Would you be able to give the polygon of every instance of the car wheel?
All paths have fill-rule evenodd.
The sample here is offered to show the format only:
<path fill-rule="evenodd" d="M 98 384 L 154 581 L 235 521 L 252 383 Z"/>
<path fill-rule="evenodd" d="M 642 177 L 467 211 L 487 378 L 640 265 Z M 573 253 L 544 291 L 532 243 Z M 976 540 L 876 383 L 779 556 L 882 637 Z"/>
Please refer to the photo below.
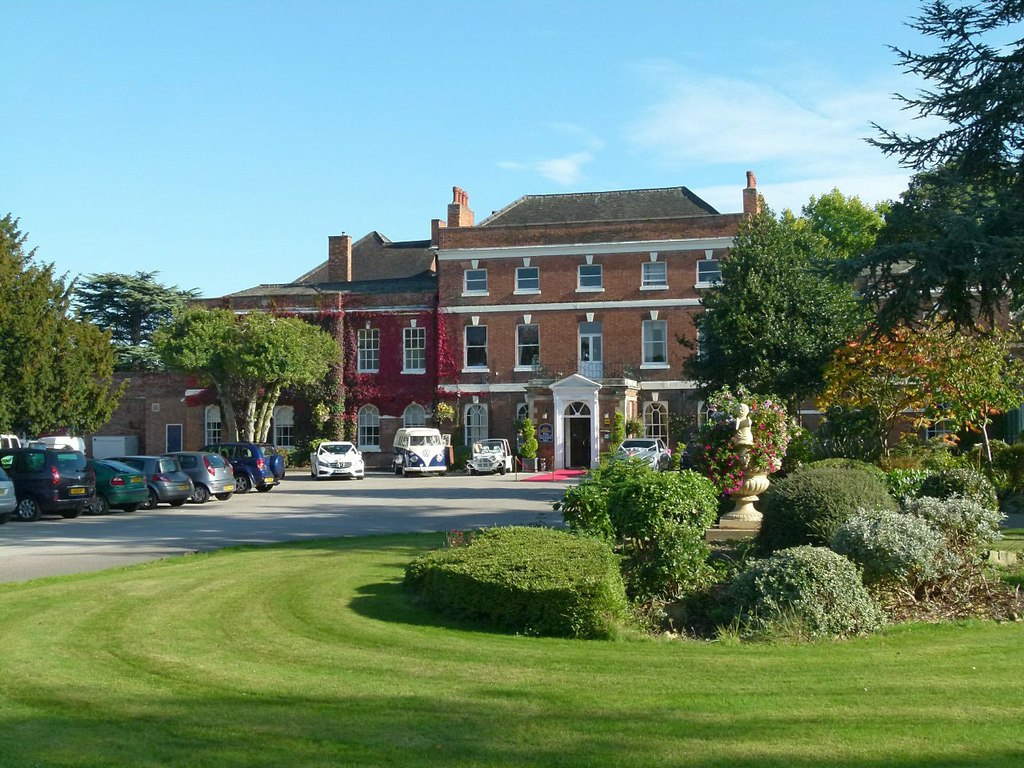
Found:
<path fill-rule="evenodd" d="M 0 514 L 0 525 L 6 524 L 8 521 L 10 517 L 10 513 L 3 513 L 5 514 Z"/>
<path fill-rule="evenodd" d="M 175 507 L 182 507 L 189 499 L 179 499 L 169 502 L 170 506 Z"/>
<path fill-rule="evenodd" d="M 499 469 L 499 473 L 500 475 L 504 475 L 506 473 L 506 469 L 504 465 L 502 465 Z"/>
<path fill-rule="evenodd" d="M 141 504 L 141 508 L 148 510 L 156 508 L 159 500 L 154 490 L 150 489 L 149 488 L 147 500 Z"/>
<path fill-rule="evenodd" d="M 233 493 L 231 491 L 226 493 L 220 493 L 216 494 L 216 498 L 221 501 L 226 501 L 232 497 Z"/>
<path fill-rule="evenodd" d="M 87 507 L 87 512 L 92 515 L 105 515 L 110 513 L 111 509 L 107 499 L 101 495 L 97 494 Z"/>
<path fill-rule="evenodd" d="M 397 464 L 393 466 L 393 468 L 394 473 L 396 476 L 404 474 L 401 466 Z"/>
<path fill-rule="evenodd" d="M 274 487 L 271 485 L 257 485 L 256 488 L 257 492 L 264 493 L 269 491 Z"/>
<path fill-rule="evenodd" d="M 82 513 L 84 508 L 84 504 L 71 510 L 67 510 L 60 513 L 62 518 L 67 519 L 73 519 L 79 517 Z"/>
<path fill-rule="evenodd" d="M 199 484 L 194 487 L 194 489 L 191 500 L 198 504 L 204 504 L 209 500 L 211 495 L 209 490 L 205 485 Z"/>
<path fill-rule="evenodd" d="M 236 488 L 235 493 L 246 493 L 252 489 L 252 483 L 248 476 L 243 474 L 235 476 Z"/>
<path fill-rule="evenodd" d="M 31 522 L 39 520 L 42 516 L 42 512 L 38 502 L 31 498 L 24 498 L 19 501 L 14 513 L 15 519 L 24 522 Z"/>
<path fill-rule="evenodd" d="M 138 510 L 140 505 L 136 503 L 132 503 L 134 504 L 129 504 L 125 505 L 121 508 L 123 512 L 129 513 L 134 512 Z"/>

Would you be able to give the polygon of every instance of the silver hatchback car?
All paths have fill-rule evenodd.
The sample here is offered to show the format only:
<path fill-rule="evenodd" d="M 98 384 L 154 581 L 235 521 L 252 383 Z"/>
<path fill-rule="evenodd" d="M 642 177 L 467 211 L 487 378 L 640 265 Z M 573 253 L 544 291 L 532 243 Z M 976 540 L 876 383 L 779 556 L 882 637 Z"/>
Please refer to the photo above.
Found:
<path fill-rule="evenodd" d="M 13 482 L 1 467 L 0 470 L 0 525 L 8 521 L 11 514 L 17 507 L 17 501 L 16 494 Z"/>
<path fill-rule="evenodd" d="M 194 486 L 191 501 L 201 504 L 207 502 L 212 496 L 224 501 L 231 497 L 235 489 L 235 481 L 231 464 L 219 454 L 199 451 L 181 451 L 163 454 L 177 459 L 182 469 L 191 479 Z"/>

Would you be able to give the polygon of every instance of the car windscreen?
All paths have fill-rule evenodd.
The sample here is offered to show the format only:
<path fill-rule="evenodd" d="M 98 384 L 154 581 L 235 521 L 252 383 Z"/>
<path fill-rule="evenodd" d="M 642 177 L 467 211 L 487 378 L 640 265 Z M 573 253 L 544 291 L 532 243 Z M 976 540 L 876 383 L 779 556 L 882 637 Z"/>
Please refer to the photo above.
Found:
<path fill-rule="evenodd" d="M 337 454 L 341 455 L 352 451 L 355 447 L 351 444 L 337 444 L 335 445 L 321 445 L 320 450 L 325 453 Z"/>
<path fill-rule="evenodd" d="M 227 463 L 221 455 L 213 453 L 209 453 L 205 455 L 205 459 L 212 468 L 222 468 L 227 466 Z"/>
<path fill-rule="evenodd" d="M 57 464 L 60 469 L 67 471 L 84 471 L 86 468 L 86 457 L 82 453 L 75 451 L 63 451 L 56 454 Z"/>
<path fill-rule="evenodd" d="M 176 459 L 169 459 L 165 458 L 159 460 L 157 472 L 165 473 L 176 472 L 180 471 L 180 466 Z"/>
<path fill-rule="evenodd" d="M 657 444 L 649 440 L 627 440 L 622 443 L 621 447 L 626 450 L 654 450 Z"/>
<path fill-rule="evenodd" d="M 124 473 L 137 474 L 139 470 L 122 462 L 113 460 L 102 460 L 97 462 L 106 466 L 119 473 Z"/>

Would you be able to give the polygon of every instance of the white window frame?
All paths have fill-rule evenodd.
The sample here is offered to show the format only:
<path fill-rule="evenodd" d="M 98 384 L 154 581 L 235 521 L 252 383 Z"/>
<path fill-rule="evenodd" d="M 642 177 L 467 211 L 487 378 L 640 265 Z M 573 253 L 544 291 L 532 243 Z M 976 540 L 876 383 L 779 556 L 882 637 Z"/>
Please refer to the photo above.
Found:
<path fill-rule="evenodd" d="M 475 295 L 484 296 L 488 295 L 488 276 L 486 268 L 474 268 L 464 270 L 463 295 Z M 471 273 L 475 273 L 473 278 L 471 278 Z M 471 288 L 471 282 L 476 285 Z"/>
<path fill-rule="evenodd" d="M 426 411 L 424 407 L 416 403 L 411 403 L 403 410 L 403 427 L 422 427 L 426 425 Z"/>
<path fill-rule="evenodd" d="M 539 368 L 540 360 L 540 331 L 539 324 L 535 323 L 525 323 L 516 325 L 516 353 L 514 371 L 534 371 Z M 536 344 L 524 344 L 522 338 L 523 331 L 528 328 L 532 328 L 536 329 Z M 522 361 L 524 352 L 530 348 L 535 348 L 536 351 L 532 362 L 525 363 Z"/>
<path fill-rule="evenodd" d="M 488 439 L 488 418 L 487 407 L 483 404 L 477 403 L 473 403 L 466 406 L 464 414 L 464 429 L 465 445 L 471 445 L 474 441 Z"/>
<path fill-rule="evenodd" d="M 644 437 L 658 438 L 668 443 L 668 408 L 666 402 L 656 401 L 650 401 L 644 405 L 643 412 L 643 419 Z M 654 414 L 658 414 L 657 418 Z"/>
<path fill-rule="evenodd" d="M 664 290 L 669 289 L 667 263 L 663 261 L 648 261 L 642 263 L 641 282 L 640 290 Z M 655 272 L 661 273 L 657 275 L 651 275 Z"/>
<path fill-rule="evenodd" d="M 214 404 L 206 406 L 204 413 L 204 445 L 216 444 L 222 442 L 223 428 L 221 411 L 219 405 Z"/>
<path fill-rule="evenodd" d="M 464 331 L 464 370 L 472 371 L 477 370 L 488 370 L 488 334 L 486 325 L 466 325 Z M 470 350 L 483 350 L 483 364 L 477 363 L 470 366 Z M 483 338 L 482 344 L 478 343 L 470 344 L 470 335 L 471 331 L 475 334 L 482 332 Z"/>
<path fill-rule="evenodd" d="M 577 292 L 604 292 L 603 279 L 603 265 L 599 264 L 579 264 L 577 271 Z"/>
<path fill-rule="evenodd" d="M 642 344 L 641 369 L 663 369 L 669 367 L 668 358 L 668 325 L 666 320 L 644 320 L 642 327 Z M 654 338 L 655 329 L 661 329 L 661 339 Z M 664 359 L 660 361 L 654 359 L 660 356 Z M 661 350 L 661 355 L 656 354 Z"/>
<path fill-rule="evenodd" d="M 366 404 L 359 409 L 357 417 L 357 443 L 359 450 L 367 452 L 380 452 L 380 414 L 378 408 L 371 404 Z"/>
<path fill-rule="evenodd" d="M 410 326 L 403 328 L 403 366 L 402 373 L 409 374 L 421 374 L 426 372 L 426 327 Z"/>
<path fill-rule="evenodd" d="M 540 294 L 539 271 L 539 267 L 533 266 L 516 267 L 515 276 L 515 288 L 513 293 L 518 295 L 525 294 Z M 533 274 L 533 277 L 526 277 L 527 273 Z"/>
<path fill-rule="evenodd" d="M 295 448 L 294 437 L 294 408 L 291 406 L 279 406 L 274 409 L 273 422 L 274 426 L 273 433 L 273 444 L 278 447 L 291 448 Z"/>
<path fill-rule="evenodd" d="M 720 261 L 717 259 L 703 259 L 697 261 L 696 274 L 696 287 L 702 288 L 711 287 L 722 283 L 721 274 Z M 706 269 L 702 270 L 702 265 L 706 266 L 710 265 L 714 265 L 715 269 Z M 709 274 L 718 276 L 712 279 L 707 279 Z"/>
<path fill-rule="evenodd" d="M 357 331 L 357 373 L 377 373 L 379 369 L 380 345 L 380 334 L 378 328 L 362 328 Z"/>

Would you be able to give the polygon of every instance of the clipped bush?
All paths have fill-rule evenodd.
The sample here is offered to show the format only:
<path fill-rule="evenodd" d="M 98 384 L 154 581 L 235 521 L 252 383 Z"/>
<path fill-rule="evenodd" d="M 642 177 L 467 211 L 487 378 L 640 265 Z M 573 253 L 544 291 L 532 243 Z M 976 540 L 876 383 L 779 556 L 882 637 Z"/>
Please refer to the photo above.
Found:
<path fill-rule="evenodd" d="M 577 486 L 568 488 L 563 499 L 555 504 L 572 531 L 584 533 L 610 542 L 622 557 L 623 574 L 630 599 L 636 601 L 675 598 L 707 584 L 714 574 L 707 562 L 710 550 L 704 538 L 705 531 L 714 523 L 718 502 L 716 489 L 708 479 L 693 471 L 657 472 L 638 462 L 612 462 L 599 468 Z"/>
<path fill-rule="evenodd" d="M 933 474 L 933 470 L 919 469 L 892 469 L 886 473 L 886 482 L 890 495 L 895 499 L 900 500 L 906 497 L 917 497 L 921 495 L 921 487 L 926 479 Z"/>
<path fill-rule="evenodd" d="M 993 468 L 1000 480 L 1003 487 L 999 489 L 1002 493 L 1011 494 L 1019 494 L 1024 493 L 1024 444 L 1008 445 L 995 453 L 993 459 Z"/>
<path fill-rule="evenodd" d="M 947 468 L 939 470 L 924 480 L 921 486 L 920 495 L 942 499 L 947 499 L 955 496 L 969 499 L 988 509 L 998 509 L 998 497 L 991 482 L 980 471 L 964 468 Z"/>
<path fill-rule="evenodd" d="M 860 509 L 897 509 L 897 504 L 889 494 L 884 481 L 872 473 L 857 469 L 811 465 L 802 468 L 773 484 L 761 498 L 762 526 L 757 538 L 758 552 L 765 553 L 806 544 L 827 546 L 838 527 Z"/>
<path fill-rule="evenodd" d="M 516 633 L 583 638 L 605 638 L 614 636 L 627 620 L 627 602 L 617 557 L 603 542 L 551 529 L 528 527 L 506 527 L 483 530 L 470 538 L 468 544 L 431 552 L 414 560 L 406 568 L 405 583 L 427 607 L 454 618 L 484 622 Z"/>
<path fill-rule="evenodd" d="M 947 544 L 942 534 L 924 518 L 889 510 L 862 510 L 840 526 L 832 538 L 829 548 L 851 560 L 861 568 L 864 583 L 870 586 L 882 584 L 897 584 L 914 588 L 935 578 L 939 572 L 939 559 Z"/>
<path fill-rule="evenodd" d="M 843 637 L 876 631 L 883 623 L 882 611 L 863 585 L 857 567 L 848 559 L 824 547 L 800 546 L 779 551 L 766 559 L 753 561 L 730 585 L 729 593 L 737 608 L 737 615 L 742 634 L 756 636 Z"/>
<path fill-rule="evenodd" d="M 869 473 L 878 479 L 884 481 L 886 473 L 876 465 L 862 460 L 851 458 L 840 458 L 827 458 L 812 462 L 809 466 L 824 467 L 830 467 L 860 471 Z"/>
<path fill-rule="evenodd" d="M 1001 537 L 999 526 L 1003 516 L 997 509 L 985 507 L 972 499 L 961 497 L 942 499 L 929 496 L 923 496 L 917 499 L 905 499 L 903 503 L 904 512 L 927 521 L 944 536 L 947 550 L 961 562 L 974 562 Z"/>

